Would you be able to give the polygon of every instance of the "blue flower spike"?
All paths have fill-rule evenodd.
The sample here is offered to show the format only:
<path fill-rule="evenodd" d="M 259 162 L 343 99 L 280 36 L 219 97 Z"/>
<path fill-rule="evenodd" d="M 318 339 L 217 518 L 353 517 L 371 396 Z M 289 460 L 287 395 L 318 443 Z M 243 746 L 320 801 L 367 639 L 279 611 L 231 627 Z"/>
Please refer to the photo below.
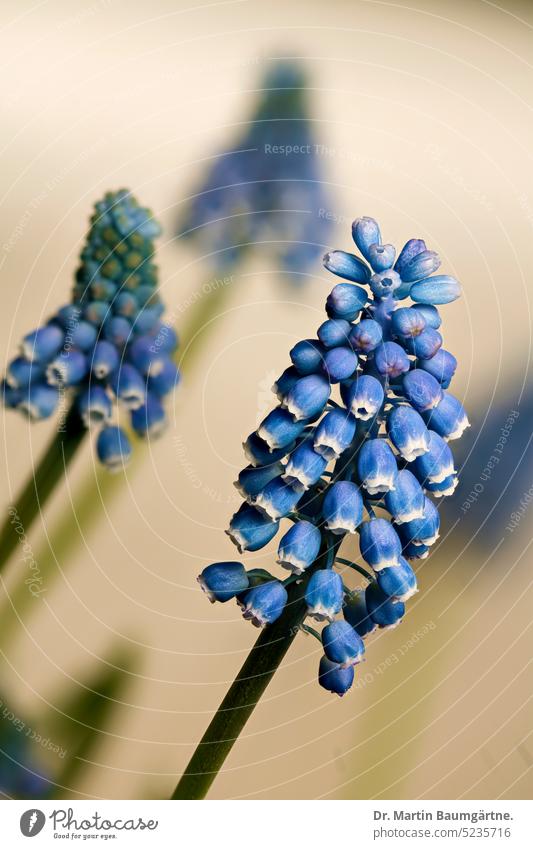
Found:
<path fill-rule="evenodd" d="M 288 285 L 297 286 L 307 283 L 307 272 L 314 267 L 330 237 L 333 225 L 332 200 L 324 171 L 324 156 L 316 138 L 307 100 L 309 82 L 304 66 L 294 60 L 268 60 L 268 71 L 252 86 L 260 93 L 248 118 L 239 124 L 239 134 L 230 140 L 227 150 L 217 150 L 200 185 L 192 185 L 189 194 L 190 200 L 177 223 L 177 237 L 191 240 L 202 256 L 211 258 L 218 271 L 233 267 L 253 244 L 255 252 L 262 251 L 277 269 L 283 269 Z"/>
<path fill-rule="evenodd" d="M 132 447 L 128 434 L 110 422 L 117 419 L 120 407 L 130 411 L 132 431 L 139 436 L 154 436 L 163 431 L 166 418 L 161 398 L 175 387 L 178 377 L 176 366 L 170 358 L 177 344 L 174 329 L 160 323 L 163 308 L 157 289 L 157 271 L 154 261 L 154 238 L 160 234 L 159 226 L 148 209 L 140 206 L 129 191 L 108 192 L 96 205 L 75 278 L 71 303 L 61 307 L 44 325 L 23 338 L 19 355 L 8 365 L 6 379 L 10 392 L 3 392 L 5 406 L 18 410 L 34 421 L 48 418 L 55 412 L 64 393 L 73 401 L 84 425 L 98 431 L 96 453 L 101 463 L 111 470 L 121 469 L 131 456 Z"/>
<path fill-rule="evenodd" d="M 277 564 L 291 573 L 282 583 L 265 571 L 245 592 L 233 592 L 247 619 L 263 627 L 281 616 L 294 585 L 297 599 L 305 599 L 306 616 L 323 625 L 321 634 L 305 622 L 299 628 L 319 639 L 323 650 L 318 673 L 320 687 L 343 696 L 354 683 L 354 665 L 362 659 L 366 641 L 376 630 L 396 627 L 405 615 L 406 603 L 419 590 L 412 563 L 424 559 L 439 536 L 440 516 L 434 501 L 453 492 L 458 482 L 450 441 L 459 437 L 468 423 L 462 403 L 447 391 L 457 366 L 454 356 L 442 347 L 442 319 L 437 306 L 449 302 L 459 287 L 445 275 L 435 276 L 441 260 L 421 239 L 409 239 L 397 258 L 394 247 L 382 242 L 380 228 L 373 218 L 362 218 L 353 223 L 353 237 L 361 256 L 342 251 L 329 251 L 324 260 L 326 268 L 347 282 L 338 283 L 326 299 L 326 319 L 319 324 L 316 338 L 299 341 L 290 352 L 291 363 L 272 388 L 281 405 L 273 409 L 244 444 L 249 464 L 239 474 L 238 487 L 245 501 L 231 520 L 229 534 L 239 550 L 255 552 L 267 546 L 285 522 L 277 553 Z M 349 585 L 354 570 L 366 585 L 355 590 Z M 363 566 L 352 561 L 356 534 Z M 134 362 L 142 372 L 145 365 L 137 358 Z"/>

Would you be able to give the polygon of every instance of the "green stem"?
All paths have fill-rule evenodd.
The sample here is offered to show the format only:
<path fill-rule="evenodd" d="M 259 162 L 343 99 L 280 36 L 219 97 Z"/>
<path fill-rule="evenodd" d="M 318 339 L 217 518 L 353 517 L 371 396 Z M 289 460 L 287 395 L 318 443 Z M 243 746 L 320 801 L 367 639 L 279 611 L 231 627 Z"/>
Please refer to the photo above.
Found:
<path fill-rule="evenodd" d="M 197 747 L 173 794 L 172 799 L 200 799 L 205 797 L 246 723 L 263 694 L 304 622 L 307 608 L 304 598 L 306 581 L 313 572 L 326 566 L 331 557 L 331 550 L 336 551 L 342 541 L 338 539 L 333 541 L 327 536 L 325 543 L 325 549 L 317 560 L 305 573 L 306 580 L 289 586 L 288 602 L 281 617 L 263 630 L 249 654 Z"/>
<path fill-rule="evenodd" d="M 289 603 L 281 617 L 262 631 L 195 751 L 173 795 L 172 799 L 199 799 L 204 798 L 250 716 L 292 643 L 306 614 L 306 606 L 301 597 L 301 584 L 293 584 L 289 591 Z"/>
<path fill-rule="evenodd" d="M 337 557 L 335 561 L 350 567 L 355 570 L 369 581 L 373 581 L 373 575 L 364 568 L 360 566 L 354 562 L 341 557 Z"/>
<path fill-rule="evenodd" d="M 85 428 L 75 409 L 71 406 L 67 414 L 63 428 L 55 433 L 36 468 L 15 501 L 9 508 L 9 513 L 0 530 L 0 570 L 4 567 L 19 542 L 28 532 L 36 517 L 41 511 L 78 450 L 86 434 Z M 23 531 L 15 532 L 15 526 L 21 527 Z"/>

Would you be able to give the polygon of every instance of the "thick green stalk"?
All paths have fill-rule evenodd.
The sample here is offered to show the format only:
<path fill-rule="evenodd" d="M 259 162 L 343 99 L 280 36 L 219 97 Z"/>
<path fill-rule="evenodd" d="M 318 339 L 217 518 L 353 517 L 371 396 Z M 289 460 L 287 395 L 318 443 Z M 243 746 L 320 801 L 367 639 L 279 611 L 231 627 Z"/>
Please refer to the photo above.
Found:
<path fill-rule="evenodd" d="M 86 432 L 82 422 L 72 406 L 66 416 L 63 428 L 55 433 L 36 468 L 13 504 L 9 505 L 7 517 L 0 530 L 0 570 L 3 568 L 20 541 L 28 532 L 36 517 L 43 508 L 58 482 L 66 471 L 82 442 Z"/>
<path fill-rule="evenodd" d="M 262 696 L 297 634 L 306 616 L 307 608 L 304 599 L 306 580 L 291 585 L 288 589 L 288 602 L 281 617 L 263 630 L 250 652 L 238 674 L 223 700 L 191 758 L 173 794 L 172 799 L 201 799 L 205 797 L 246 723 Z M 316 570 L 328 564 L 340 544 L 340 539 L 335 542 L 328 541 L 329 546 L 310 569 L 306 570 L 306 579 Z"/>

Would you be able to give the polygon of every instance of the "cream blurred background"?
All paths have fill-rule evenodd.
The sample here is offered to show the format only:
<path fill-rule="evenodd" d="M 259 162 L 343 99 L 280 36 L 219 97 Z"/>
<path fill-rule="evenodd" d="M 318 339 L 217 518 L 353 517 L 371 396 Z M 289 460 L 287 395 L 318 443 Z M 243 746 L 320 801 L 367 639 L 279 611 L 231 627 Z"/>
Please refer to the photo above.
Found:
<path fill-rule="evenodd" d="M 339 221 L 331 243 L 350 250 L 349 220 L 366 213 L 379 219 L 387 241 L 400 245 L 411 236 L 422 237 L 443 256 L 443 268 L 463 281 L 464 298 L 445 309 L 445 343 L 460 359 L 454 393 L 463 398 L 475 431 L 481 434 L 486 415 L 500 402 L 502 427 L 527 375 L 531 330 L 529 297 L 532 262 L 531 109 L 533 7 L 524 2 L 379 2 L 375 0 L 179 2 L 128 3 L 123 0 L 25 3 L 3 1 L 1 30 L 4 97 L 0 218 L 1 360 L 5 364 L 20 337 L 66 300 L 92 204 L 108 188 L 130 187 L 166 227 L 159 251 L 163 296 L 180 332 L 188 297 L 214 276 L 193 247 L 172 239 L 178 205 L 197 189 L 204 159 L 232 145 L 268 61 L 275 56 L 303 57 L 311 77 L 313 121 Z M 172 427 L 146 454 L 116 498 L 101 507 L 102 518 L 69 562 L 53 561 L 47 591 L 18 621 L 9 600 L 22 565 L 16 554 L 1 587 L 0 618 L 10 623 L 10 640 L 0 648 L 1 691 L 21 713 L 54 715 L 66 691 L 84 678 L 117 638 L 138 654 L 138 665 L 86 769 L 69 794 L 102 798 L 167 797 L 256 636 L 231 605 L 210 607 L 197 588 L 196 575 L 206 563 L 235 556 L 223 529 L 239 498 L 231 485 L 243 463 L 241 443 L 270 404 L 268 388 L 287 363 L 287 351 L 298 339 L 314 334 L 331 281 L 318 264 L 305 287 L 290 290 L 271 266 L 251 256 L 231 284 L 232 292 L 190 374 L 174 397 Z M 211 790 L 212 798 L 521 798 L 531 796 L 531 602 L 528 516 L 513 534 L 504 532 L 509 516 L 495 512 L 487 521 L 502 523 L 501 542 L 488 556 L 459 524 L 418 572 L 421 589 L 400 629 L 372 638 L 361 687 L 341 701 L 324 693 L 315 682 L 320 648 L 310 639 L 297 640 Z M 5 510 L 53 432 L 53 423 L 28 428 L 16 414 L 3 414 L 2 500 Z M 30 539 L 38 552 L 60 516 L 68 515 L 77 482 L 94 460 L 88 443 Z M 275 549 L 273 545 L 246 560 L 247 565 L 270 567 Z M 424 632 L 403 655 L 405 644 L 420 628 Z"/>

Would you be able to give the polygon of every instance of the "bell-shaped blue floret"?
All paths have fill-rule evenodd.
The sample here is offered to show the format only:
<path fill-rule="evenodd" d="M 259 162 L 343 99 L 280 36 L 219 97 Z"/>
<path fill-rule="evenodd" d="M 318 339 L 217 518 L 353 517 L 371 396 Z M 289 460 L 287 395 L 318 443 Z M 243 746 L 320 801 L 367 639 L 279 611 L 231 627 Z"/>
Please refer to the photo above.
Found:
<path fill-rule="evenodd" d="M 425 503 L 425 499 L 423 490 L 419 482 L 413 474 L 408 469 L 401 469 L 397 474 L 395 481 L 395 488 L 385 494 L 385 504 L 387 509 L 397 524 L 401 524 L 423 516 Z"/>
<path fill-rule="evenodd" d="M 331 390 L 330 383 L 326 378 L 319 375 L 309 375 L 302 378 L 295 383 L 284 398 L 283 405 L 297 422 L 307 419 L 312 419 L 322 412 L 329 398 Z"/>
<path fill-rule="evenodd" d="M 347 388 L 343 395 L 343 399 L 350 412 L 358 419 L 365 421 L 372 419 L 378 413 L 382 406 L 384 399 L 384 390 L 382 385 L 379 380 L 369 375 L 363 374 L 355 379 Z"/>
<path fill-rule="evenodd" d="M 363 640 L 347 621 L 343 620 L 337 620 L 325 626 L 322 632 L 322 641 L 325 654 L 328 659 L 344 668 L 351 666 L 359 662 L 362 658 L 365 650 Z"/>
<path fill-rule="evenodd" d="M 421 314 L 424 318 L 428 327 L 432 327 L 433 329 L 437 329 L 441 326 L 442 322 L 438 309 L 434 305 L 418 304 L 416 306 L 416 311 Z"/>
<path fill-rule="evenodd" d="M 278 581 L 268 581 L 250 589 L 238 600 L 243 612 L 243 617 L 257 627 L 263 627 L 277 620 L 282 614 L 288 599 L 287 592 L 282 583 Z"/>
<path fill-rule="evenodd" d="M 309 375 L 319 371 L 321 367 L 324 351 L 320 343 L 315 340 L 308 339 L 299 342 L 290 350 L 290 358 L 294 366 L 300 375 Z"/>
<path fill-rule="evenodd" d="M 204 569 L 197 579 L 202 589 L 212 603 L 216 601 L 227 602 L 239 594 L 245 592 L 249 586 L 249 580 L 244 566 L 238 562 L 231 561 L 211 564 Z"/>
<path fill-rule="evenodd" d="M 377 321 L 373 319 L 363 319 L 356 324 L 352 328 L 349 335 L 349 341 L 354 350 L 358 353 L 365 354 L 372 352 L 383 341 L 383 330 L 381 324 Z"/>
<path fill-rule="evenodd" d="M 24 396 L 25 392 L 21 389 L 15 388 L 9 385 L 6 380 L 2 380 L 0 389 L 2 402 L 5 408 L 9 409 L 13 409 L 17 408 Z"/>
<path fill-rule="evenodd" d="M 382 592 L 392 600 L 404 602 L 417 592 L 417 582 L 415 573 L 405 559 L 401 556 L 399 565 L 381 570 L 376 573 L 376 580 Z"/>
<path fill-rule="evenodd" d="M 312 575 L 306 588 L 305 599 L 307 606 L 307 615 L 319 621 L 333 621 L 342 608 L 344 595 L 342 577 L 331 569 L 320 569 Z"/>
<path fill-rule="evenodd" d="M 457 368 L 457 360 L 451 353 L 441 347 L 431 359 L 419 359 L 417 363 L 418 367 L 430 373 L 441 385 L 444 389 L 448 388 Z"/>
<path fill-rule="evenodd" d="M 355 436 L 356 424 L 354 417 L 347 411 L 340 409 L 333 409 L 327 413 L 316 427 L 313 444 L 314 451 L 322 456 L 328 461 L 338 458 L 351 444 Z"/>
<path fill-rule="evenodd" d="M 120 360 L 120 355 L 118 350 L 112 343 L 105 340 L 99 340 L 96 344 L 91 356 L 88 359 L 91 372 L 97 379 L 104 379 L 114 372 L 118 367 Z"/>
<path fill-rule="evenodd" d="M 364 590 L 350 595 L 346 600 L 343 609 L 343 614 L 345 619 L 357 632 L 361 637 L 365 637 L 376 629 L 377 625 L 370 617 L 367 610 Z"/>
<path fill-rule="evenodd" d="M 109 315 L 105 320 L 103 326 L 103 335 L 105 339 L 119 348 L 123 348 L 131 339 L 133 333 L 131 324 L 128 319 L 122 316 L 115 316 Z"/>
<path fill-rule="evenodd" d="M 123 363 L 114 373 L 111 378 L 110 385 L 112 390 L 118 399 L 123 402 L 128 409 L 134 410 L 140 407 L 144 404 L 146 395 L 146 381 L 138 371 L 131 365 L 127 363 Z"/>
<path fill-rule="evenodd" d="M 360 527 L 360 546 L 361 554 L 367 563 L 376 571 L 389 567 L 399 565 L 402 549 L 401 541 L 390 522 L 382 518 L 376 518 L 362 523 Z"/>
<path fill-rule="evenodd" d="M 458 479 L 456 475 L 450 475 L 441 481 L 432 483 L 428 482 L 424 482 L 424 489 L 428 492 L 433 494 L 437 498 L 449 496 L 453 494 L 458 484 Z"/>
<path fill-rule="evenodd" d="M 180 373 L 178 368 L 174 362 L 167 355 L 157 362 L 157 367 L 150 370 L 147 384 L 149 392 L 162 397 L 174 390 L 178 384 L 180 379 Z"/>
<path fill-rule="evenodd" d="M 386 441 L 380 438 L 374 438 L 364 442 L 357 455 L 357 467 L 359 478 L 363 487 L 372 495 L 389 492 L 394 489 L 397 472 L 397 463 L 394 454 Z"/>
<path fill-rule="evenodd" d="M 367 608 L 372 619 L 380 628 L 392 628 L 399 624 L 405 613 L 405 606 L 403 602 L 399 601 L 394 601 L 382 591 L 376 582 L 372 582 L 366 587 L 365 594 L 365 599 Z"/>
<path fill-rule="evenodd" d="M 58 326 L 54 324 L 48 324 L 26 335 L 23 339 L 21 345 L 21 352 L 23 357 L 30 362 L 46 364 L 52 360 L 60 350 L 64 343 L 65 337 L 64 331 Z"/>
<path fill-rule="evenodd" d="M 36 362 L 33 362 L 21 356 L 14 359 L 9 363 L 6 378 L 7 385 L 14 389 L 26 389 L 30 384 L 40 382 L 44 375 L 44 366 Z"/>
<path fill-rule="evenodd" d="M 403 544 L 402 553 L 405 558 L 409 560 L 426 559 L 429 553 L 429 547 L 425 545 L 418 545 L 414 543 L 408 542 Z"/>
<path fill-rule="evenodd" d="M 414 257 L 426 250 L 426 245 L 424 241 L 420 239 L 409 239 L 402 249 L 394 266 L 395 269 L 402 277 L 405 270 Z"/>
<path fill-rule="evenodd" d="M 86 427 L 89 427 L 93 424 L 100 424 L 109 420 L 112 413 L 112 402 L 107 392 L 102 386 L 96 385 L 90 385 L 81 391 L 77 399 L 77 405 L 78 411 Z"/>
<path fill-rule="evenodd" d="M 393 269 L 389 268 L 388 269 L 372 275 L 370 282 L 370 287 L 374 295 L 378 298 L 383 298 L 392 294 L 400 288 L 402 282 L 400 276 Z"/>
<path fill-rule="evenodd" d="M 57 386 L 73 386 L 81 382 L 88 372 L 89 368 L 88 359 L 82 352 L 74 349 L 60 353 L 48 366 L 46 372 L 46 376 L 49 384 Z"/>
<path fill-rule="evenodd" d="M 298 502 L 302 496 L 302 492 L 293 487 L 285 480 L 280 475 L 270 481 L 255 499 L 255 507 L 260 510 L 268 517 L 272 520 L 277 520 L 286 516 L 294 510 Z"/>
<path fill-rule="evenodd" d="M 346 346 L 349 342 L 349 338 L 352 326 L 349 322 L 343 319 L 328 319 L 318 328 L 317 335 L 322 345 L 326 348 L 333 348 L 339 346 Z"/>
<path fill-rule="evenodd" d="M 391 328 L 394 335 L 402 339 L 407 339 L 419 336 L 423 332 L 426 327 L 426 320 L 421 311 L 411 307 L 404 307 L 393 311 L 391 318 Z"/>
<path fill-rule="evenodd" d="M 91 322 L 80 320 L 73 328 L 71 332 L 67 331 L 66 338 L 66 345 L 68 339 L 70 344 L 84 352 L 92 352 L 98 333 L 97 329 Z"/>
<path fill-rule="evenodd" d="M 263 466 L 249 466 L 241 471 L 235 484 L 236 488 L 246 500 L 253 501 L 262 491 L 271 480 L 281 475 L 284 471 L 283 465 L 279 462 L 273 462 Z"/>
<path fill-rule="evenodd" d="M 255 551 L 264 547 L 276 534 L 279 528 L 279 522 L 270 520 L 264 513 L 249 505 L 245 502 L 233 516 L 226 532 L 241 554 L 245 551 Z"/>
<path fill-rule="evenodd" d="M 278 563 L 285 568 L 298 575 L 303 573 L 316 559 L 319 553 L 321 545 L 321 534 L 319 528 L 307 520 L 302 520 L 295 523 L 281 538 L 278 549 Z"/>
<path fill-rule="evenodd" d="M 375 351 L 374 358 L 375 365 L 379 373 L 390 378 L 394 378 L 408 371 L 410 367 L 410 362 L 408 357 L 402 347 L 396 343 L 391 341 L 387 341 L 379 345 Z"/>
<path fill-rule="evenodd" d="M 132 447 L 126 434 L 119 426 L 113 425 L 108 425 L 103 428 L 98 435 L 97 444 L 97 454 L 100 461 L 108 470 L 113 472 L 118 471 L 124 467 L 130 460 L 132 452 Z"/>
<path fill-rule="evenodd" d="M 367 284 L 370 278 L 370 271 L 367 265 L 358 257 L 350 253 L 340 250 L 335 250 L 324 254 L 323 263 L 326 269 L 339 277 L 352 281 L 356 283 Z"/>
<path fill-rule="evenodd" d="M 328 462 L 327 458 L 316 452 L 313 447 L 312 439 L 305 439 L 293 452 L 290 456 L 285 468 L 284 479 L 289 483 L 304 490 L 317 483 L 326 469 Z"/>
<path fill-rule="evenodd" d="M 23 412 L 33 421 L 37 421 L 48 418 L 54 413 L 58 405 L 59 399 L 58 389 L 54 386 L 42 383 L 31 383 L 24 391 L 22 399 L 16 408 Z"/>
<path fill-rule="evenodd" d="M 436 433 L 436 432 L 429 430 L 429 450 L 414 461 L 412 468 L 419 481 L 425 486 L 427 484 L 441 483 L 446 479 L 455 474 L 453 454 L 448 444 Z"/>
<path fill-rule="evenodd" d="M 292 387 L 300 377 L 301 375 L 295 367 L 291 366 L 284 371 L 276 380 L 272 386 L 272 390 L 277 397 L 279 401 L 282 401 Z"/>
<path fill-rule="evenodd" d="M 420 412 L 434 408 L 442 400 L 443 394 L 442 388 L 439 382 L 428 372 L 422 369 L 414 369 L 405 375 L 402 382 L 403 390 L 404 395 L 414 408 Z"/>
<path fill-rule="evenodd" d="M 435 408 L 424 413 L 424 418 L 428 427 L 438 433 L 443 439 L 452 440 L 459 438 L 467 427 L 469 427 L 469 422 L 465 411 L 461 403 L 455 397 L 448 393 L 444 393 L 443 398 Z"/>
<path fill-rule="evenodd" d="M 382 244 L 372 244 L 368 250 L 368 260 L 374 272 L 379 273 L 391 269 L 394 263 L 396 255 L 396 251 L 394 246 L 390 244 L 380 245 Z"/>
<path fill-rule="evenodd" d="M 288 445 L 278 449 L 271 450 L 268 444 L 254 432 L 247 439 L 243 444 L 243 448 L 246 458 L 252 466 L 259 466 L 268 465 L 282 459 L 294 446 L 294 442 L 289 442 Z"/>
<path fill-rule="evenodd" d="M 358 358 L 352 349 L 346 346 L 339 346 L 326 351 L 323 361 L 323 370 L 331 383 L 337 383 L 350 378 L 356 370 L 358 365 Z"/>
<path fill-rule="evenodd" d="M 420 359 L 430 359 L 435 355 L 442 345 L 442 338 L 439 332 L 430 327 L 426 327 L 420 334 L 411 338 L 405 339 L 403 344 L 408 352 Z"/>
<path fill-rule="evenodd" d="M 319 668 L 319 673 L 318 677 L 319 685 L 328 691 L 336 694 L 342 697 L 352 686 L 354 679 L 354 670 L 353 666 L 343 667 L 331 661 L 325 655 L 321 657 Z"/>
<path fill-rule="evenodd" d="M 271 411 L 262 422 L 257 431 L 258 436 L 268 447 L 273 452 L 279 449 L 287 448 L 292 445 L 294 441 L 303 431 L 305 427 L 305 421 L 297 421 L 292 414 L 288 410 L 278 407 Z"/>
<path fill-rule="evenodd" d="M 146 376 L 151 375 L 155 376 L 163 370 L 167 354 L 159 349 L 155 349 L 153 337 L 148 336 L 138 336 L 128 348 L 127 356 L 132 365 L 142 374 Z"/>
<path fill-rule="evenodd" d="M 409 294 L 413 301 L 424 304 L 433 305 L 440 305 L 449 303 L 460 297 L 461 293 L 461 287 L 458 281 L 453 277 L 446 275 L 435 275 L 414 284 L 411 288 Z"/>
<path fill-rule="evenodd" d="M 379 226 L 376 220 L 370 217 L 365 216 L 355 220 L 352 224 L 352 237 L 361 254 L 368 260 L 370 260 L 372 246 L 381 244 L 381 234 Z"/>
<path fill-rule="evenodd" d="M 322 508 L 322 516 L 327 530 L 334 534 L 354 533 L 362 521 L 363 511 L 363 501 L 360 490 L 354 483 L 347 481 L 337 481 L 329 486 L 324 497 Z"/>
<path fill-rule="evenodd" d="M 439 256 L 435 251 L 427 250 L 423 250 L 407 262 L 402 264 L 402 270 L 401 274 L 402 280 L 409 283 L 413 283 L 427 277 L 435 272 L 440 266 L 441 262 Z"/>
<path fill-rule="evenodd" d="M 400 405 L 389 412 L 386 423 L 388 436 L 395 447 L 406 461 L 411 462 L 415 459 L 429 450 L 429 434 L 423 419 L 417 411 L 406 405 Z"/>
<path fill-rule="evenodd" d="M 430 546 L 435 542 L 439 535 L 440 518 L 438 510 L 430 499 L 426 497 L 424 505 L 424 512 L 422 517 L 410 521 L 401 525 L 399 531 L 404 544 L 412 543 L 416 545 Z"/>
<path fill-rule="evenodd" d="M 133 430 L 140 436 L 146 438 L 155 438 L 161 435 L 166 428 L 167 422 L 165 410 L 159 397 L 148 391 L 146 396 L 145 403 L 131 412 L 131 422 Z"/>
<path fill-rule="evenodd" d="M 343 319 L 349 322 L 354 321 L 368 300 L 368 295 L 365 289 L 349 283 L 341 284 L 336 285 L 330 293 L 326 301 L 326 311 L 329 317 L 333 319 Z"/>

